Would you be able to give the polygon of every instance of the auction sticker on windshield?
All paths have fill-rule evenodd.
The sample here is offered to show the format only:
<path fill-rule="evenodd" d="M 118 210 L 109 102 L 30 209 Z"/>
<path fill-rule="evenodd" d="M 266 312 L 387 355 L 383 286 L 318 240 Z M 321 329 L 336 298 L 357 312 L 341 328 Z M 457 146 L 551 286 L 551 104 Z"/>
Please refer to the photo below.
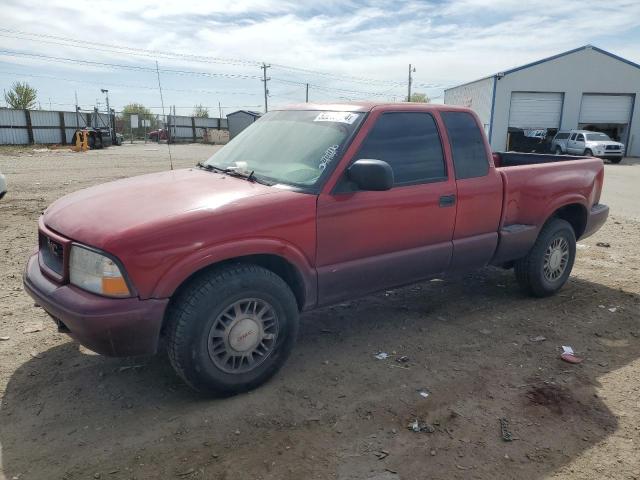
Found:
<path fill-rule="evenodd" d="M 358 118 L 359 114 L 351 112 L 328 112 L 322 112 L 313 120 L 316 122 L 336 122 L 340 123 L 353 124 Z"/>

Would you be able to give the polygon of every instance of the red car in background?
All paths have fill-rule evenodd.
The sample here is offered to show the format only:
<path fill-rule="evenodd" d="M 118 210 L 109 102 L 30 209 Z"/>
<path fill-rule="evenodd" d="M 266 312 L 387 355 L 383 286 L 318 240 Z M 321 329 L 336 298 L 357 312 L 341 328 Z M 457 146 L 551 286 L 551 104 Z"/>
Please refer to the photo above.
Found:
<path fill-rule="evenodd" d="M 158 141 L 158 136 L 160 141 L 161 140 L 167 140 L 168 138 L 168 134 L 167 129 L 159 129 L 155 130 L 149 131 L 147 135 L 149 140 L 156 141 Z"/>

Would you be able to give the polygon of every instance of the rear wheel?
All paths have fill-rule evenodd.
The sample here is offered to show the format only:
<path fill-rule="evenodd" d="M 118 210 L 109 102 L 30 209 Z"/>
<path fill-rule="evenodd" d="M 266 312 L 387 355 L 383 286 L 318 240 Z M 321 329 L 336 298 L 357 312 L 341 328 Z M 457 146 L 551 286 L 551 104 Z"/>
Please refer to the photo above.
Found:
<path fill-rule="evenodd" d="M 206 393 L 227 395 L 241 392 L 257 387 L 275 374 L 284 363 L 293 347 L 298 329 L 298 310 L 295 297 L 284 280 L 269 270 L 253 265 L 233 265 L 209 272 L 193 281 L 175 300 L 170 311 L 168 334 L 168 351 L 170 360 L 177 373 L 194 389 Z"/>
<path fill-rule="evenodd" d="M 515 272 L 518 282 L 525 292 L 533 296 L 540 297 L 550 296 L 560 290 L 567 280 L 571 272 L 575 258 L 576 248 L 575 234 L 572 226 L 565 220 L 554 218 L 545 224 L 529 254 L 515 263 Z"/>

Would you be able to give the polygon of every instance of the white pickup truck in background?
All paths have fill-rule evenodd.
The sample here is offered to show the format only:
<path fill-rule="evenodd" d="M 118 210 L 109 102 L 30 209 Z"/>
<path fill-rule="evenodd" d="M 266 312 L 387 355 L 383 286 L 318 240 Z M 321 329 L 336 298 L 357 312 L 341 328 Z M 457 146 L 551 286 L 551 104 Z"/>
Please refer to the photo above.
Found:
<path fill-rule="evenodd" d="M 559 131 L 554 137 L 551 143 L 551 151 L 558 155 L 563 154 L 593 156 L 609 160 L 613 163 L 620 163 L 623 157 L 624 151 L 624 144 L 614 141 L 607 135 L 603 133 L 584 130 L 573 130 L 569 131 Z"/>

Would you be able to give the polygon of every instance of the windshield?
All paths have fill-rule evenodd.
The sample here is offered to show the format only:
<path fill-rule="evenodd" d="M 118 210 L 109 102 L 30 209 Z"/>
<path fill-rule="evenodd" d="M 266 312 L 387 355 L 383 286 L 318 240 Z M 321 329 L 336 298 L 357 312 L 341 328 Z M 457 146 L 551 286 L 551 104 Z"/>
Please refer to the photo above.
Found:
<path fill-rule="evenodd" d="M 349 138 L 364 118 L 364 113 L 321 111 L 298 111 L 290 110 L 270 112 L 242 132 L 205 162 L 209 166 L 222 169 L 235 169 L 249 173 L 253 172 L 254 177 L 260 180 L 303 187 L 309 187 L 317 184 L 325 171 L 329 171 L 330 164 L 338 160 L 344 149 Z"/>
<path fill-rule="evenodd" d="M 606 134 L 602 133 L 590 133 L 585 135 L 588 141 L 609 141 L 611 140 Z"/>

